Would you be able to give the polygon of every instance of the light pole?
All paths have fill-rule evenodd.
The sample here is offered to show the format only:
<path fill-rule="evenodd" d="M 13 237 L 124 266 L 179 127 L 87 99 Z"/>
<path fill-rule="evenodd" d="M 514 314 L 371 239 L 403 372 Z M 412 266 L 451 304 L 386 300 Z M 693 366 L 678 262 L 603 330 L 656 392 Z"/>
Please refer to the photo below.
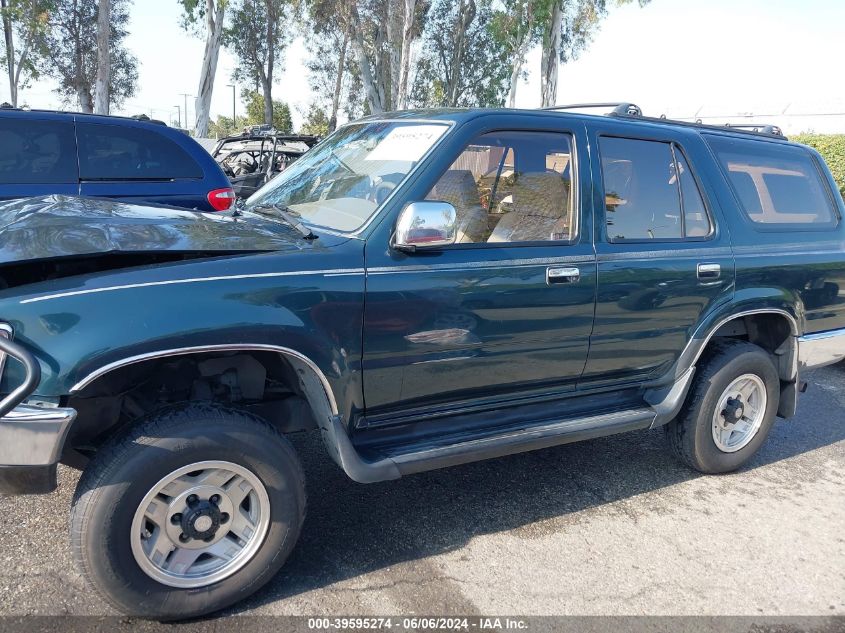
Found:
<path fill-rule="evenodd" d="M 233 96 L 232 100 L 233 108 L 233 134 L 236 130 L 236 85 L 232 84 L 228 84 L 227 87 L 231 87 Z"/>
<path fill-rule="evenodd" d="M 177 110 L 178 123 L 178 127 L 181 129 L 182 128 L 181 119 L 181 107 L 178 103 L 174 106 Z"/>
<path fill-rule="evenodd" d="M 190 95 L 185 93 L 180 93 L 180 95 L 184 97 L 184 110 L 185 122 L 185 126 L 187 129 L 189 119 L 188 114 L 188 104 L 187 100 Z"/>

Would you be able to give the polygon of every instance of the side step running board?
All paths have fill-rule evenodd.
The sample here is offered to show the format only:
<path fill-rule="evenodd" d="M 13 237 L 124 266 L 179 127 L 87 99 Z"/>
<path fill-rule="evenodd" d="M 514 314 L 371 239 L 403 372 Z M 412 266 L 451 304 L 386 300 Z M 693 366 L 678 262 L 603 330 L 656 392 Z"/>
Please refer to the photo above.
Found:
<path fill-rule="evenodd" d="M 543 424 L 501 434 L 445 446 L 393 454 L 373 461 L 364 460 L 352 444 L 338 415 L 331 417 L 329 428 L 323 428 L 324 439 L 334 459 L 354 481 L 366 483 L 395 479 L 401 476 L 466 463 L 639 429 L 649 428 L 655 420 L 655 410 L 650 408 L 638 408 L 628 411 L 616 412 Z"/>

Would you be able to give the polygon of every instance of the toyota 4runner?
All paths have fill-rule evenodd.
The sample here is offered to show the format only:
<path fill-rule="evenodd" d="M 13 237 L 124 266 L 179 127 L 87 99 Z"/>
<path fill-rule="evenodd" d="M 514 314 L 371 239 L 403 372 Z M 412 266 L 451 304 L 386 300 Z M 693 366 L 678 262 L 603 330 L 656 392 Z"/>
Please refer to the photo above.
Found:
<path fill-rule="evenodd" d="M 117 610 L 162 619 L 188 618 L 219 609 L 256 591 L 280 569 L 297 541 L 306 508 L 305 476 L 286 434 L 318 428 L 330 456 L 351 479 L 367 484 L 433 469 L 637 429 L 662 428 L 675 455 L 704 474 L 740 469 L 761 447 L 776 417 L 794 415 L 804 370 L 845 358 L 845 207 L 819 154 L 785 139 L 776 129 L 744 130 L 649 119 L 626 103 L 607 116 L 559 111 L 465 110 L 419 111 L 364 119 L 339 129 L 231 213 L 209 214 L 59 196 L 10 202 L 0 206 L 0 487 L 6 494 L 45 493 L 55 488 L 58 462 L 83 470 L 71 511 L 72 550 L 86 578 Z"/>

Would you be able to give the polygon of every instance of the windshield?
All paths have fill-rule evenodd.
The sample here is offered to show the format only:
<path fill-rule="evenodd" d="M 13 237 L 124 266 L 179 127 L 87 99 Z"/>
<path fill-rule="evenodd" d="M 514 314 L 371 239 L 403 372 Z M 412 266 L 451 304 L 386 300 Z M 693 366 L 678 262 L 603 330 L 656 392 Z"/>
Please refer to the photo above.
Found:
<path fill-rule="evenodd" d="M 378 121 L 348 125 L 341 128 L 264 186 L 247 200 L 246 209 L 261 213 L 261 206 L 282 206 L 301 217 L 303 222 L 344 232 L 354 231 L 363 225 L 448 128 L 447 124 Z"/>

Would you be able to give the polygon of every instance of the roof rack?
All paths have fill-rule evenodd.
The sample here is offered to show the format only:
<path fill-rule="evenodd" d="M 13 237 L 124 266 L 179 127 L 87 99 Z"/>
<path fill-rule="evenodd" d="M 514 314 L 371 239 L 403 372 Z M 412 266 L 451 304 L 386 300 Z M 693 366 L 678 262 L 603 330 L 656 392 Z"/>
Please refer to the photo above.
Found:
<path fill-rule="evenodd" d="M 767 124 L 762 125 L 750 124 L 740 124 L 726 123 L 725 127 L 762 134 L 765 134 L 784 137 L 784 134 L 779 126 Z M 697 123 L 701 124 L 699 119 Z"/>
<path fill-rule="evenodd" d="M 638 116 L 642 116 L 642 111 L 640 107 L 630 102 L 598 102 L 596 103 L 591 103 L 571 104 L 550 106 L 542 108 L 542 110 L 554 111 L 593 108 L 611 108 L 610 114 L 615 115 Z"/>
<path fill-rule="evenodd" d="M 603 102 L 601 103 L 587 103 L 564 105 L 558 105 L 542 108 L 542 110 L 549 111 L 577 110 L 592 108 L 601 108 L 611 110 L 605 114 L 611 116 L 629 118 L 652 122 L 669 123 L 680 125 L 717 130 L 729 129 L 756 135 L 772 136 L 785 139 L 787 138 L 779 126 L 768 124 L 741 124 L 727 123 L 723 125 L 716 125 L 704 124 L 701 119 L 696 119 L 695 122 L 670 119 L 663 115 L 659 117 L 651 117 L 643 115 L 642 110 L 639 106 L 629 102 Z"/>

